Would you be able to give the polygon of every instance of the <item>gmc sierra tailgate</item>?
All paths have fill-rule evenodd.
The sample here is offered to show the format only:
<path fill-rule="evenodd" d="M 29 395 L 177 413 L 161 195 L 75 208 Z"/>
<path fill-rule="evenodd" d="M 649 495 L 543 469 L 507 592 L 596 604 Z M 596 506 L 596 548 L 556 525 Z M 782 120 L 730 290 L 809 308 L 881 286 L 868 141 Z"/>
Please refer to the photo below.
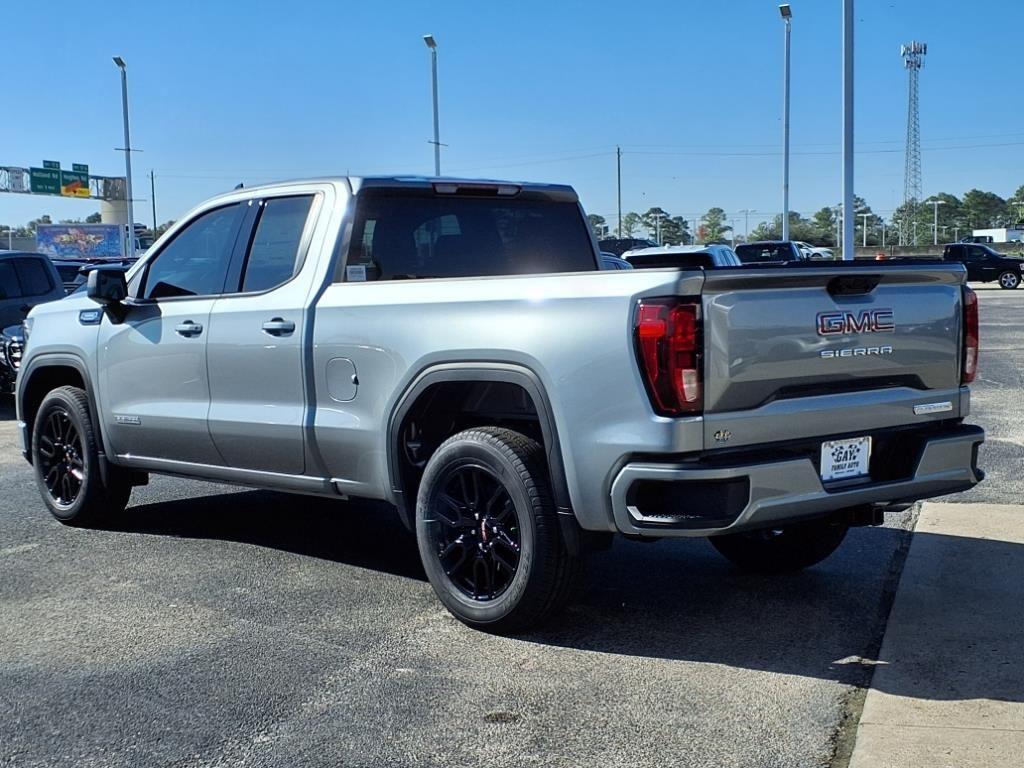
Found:
<path fill-rule="evenodd" d="M 874 430 L 959 418 L 967 414 L 966 390 L 961 392 L 961 336 L 964 271 L 960 268 L 934 264 L 906 265 L 872 265 L 800 266 L 709 271 L 703 288 L 705 449 L 732 448 L 831 435 L 869 434 Z"/>

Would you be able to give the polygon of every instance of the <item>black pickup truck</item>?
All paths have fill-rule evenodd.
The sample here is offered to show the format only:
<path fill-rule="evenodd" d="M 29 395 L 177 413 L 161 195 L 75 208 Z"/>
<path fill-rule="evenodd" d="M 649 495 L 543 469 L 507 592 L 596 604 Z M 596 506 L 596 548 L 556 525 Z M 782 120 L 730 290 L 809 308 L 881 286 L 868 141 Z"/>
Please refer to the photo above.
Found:
<path fill-rule="evenodd" d="M 988 245 L 956 243 L 946 245 L 943 254 L 944 260 L 964 263 L 969 281 L 989 282 L 998 280 L 1000 287 L 1004 289 L 1016 289 L 1021 282 L 1024 260 L 1010 257 L 1001 254 Z"/>

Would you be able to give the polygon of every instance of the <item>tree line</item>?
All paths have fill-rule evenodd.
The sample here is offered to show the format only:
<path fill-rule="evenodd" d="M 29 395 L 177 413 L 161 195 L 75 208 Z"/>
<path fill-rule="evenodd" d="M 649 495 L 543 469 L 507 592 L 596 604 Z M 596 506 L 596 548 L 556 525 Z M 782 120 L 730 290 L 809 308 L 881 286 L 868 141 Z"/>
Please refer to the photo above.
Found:
<path fill-rule="evenodd" d="M 902 204 L 887 221 L 874 212 L 862 197 L 854 198 L 856 246 L 865 242 L 871 246 L 906 244 L 928 244 L 934 242 L 933 225 L 937 215 L 938 242 L 949 242 L 971 233 L 973 229 L 1024 227 L 1024 184 L 1007 199 L 992 192 L 972 188 L 960 197 L 950 193 L 940 192 L 914 204 Z M 729 242 L 733 239 L 733 228 L 724 209 L 715 206 L 694 222 L 670 214 L 661 207 L 652 207 L 645 213 L 628 212 L 622 216 L 621 237 L 628 238 L 643 235 L 667 245 L 700 243 Z M 808 217 L 790 210 L 790 238 L 823 246 L 837 246 L 841 206 L 824 207 Z M 749 241 L 781 239 L 783 218 L 780 213 L 769 220 L 762 220 L 750 230 Z M 596 237 L 619 237 L 617 222 L 608 222 L 602 215 L 590 214 L 588 219 Z M 736 241 L 742 241 L 744 236 L 737 232 Z M 939 201 L 937 209 L 931 201 Z"/>

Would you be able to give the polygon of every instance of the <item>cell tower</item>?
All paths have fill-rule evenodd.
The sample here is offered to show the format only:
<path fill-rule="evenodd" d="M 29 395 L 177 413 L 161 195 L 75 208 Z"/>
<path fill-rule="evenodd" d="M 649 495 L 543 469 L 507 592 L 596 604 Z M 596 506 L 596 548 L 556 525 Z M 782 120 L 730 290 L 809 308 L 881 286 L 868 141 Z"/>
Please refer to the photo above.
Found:
<path fill-rule="evenodd" d="M 924 63 L 924 57 L 927 52 L 927 44 L 915 41 L 901 46 L 901 56 L 908 73 L 908 100 L 905 165 L 904 209 L 905 214 L 901 229 L 901 243 L 906 244 L 911 237 L 917 245 L 916 231 L 912 235 L 910 229 L 915 219 L 922 192 L 920 135 L 918 86 L 919 72 Z"/>

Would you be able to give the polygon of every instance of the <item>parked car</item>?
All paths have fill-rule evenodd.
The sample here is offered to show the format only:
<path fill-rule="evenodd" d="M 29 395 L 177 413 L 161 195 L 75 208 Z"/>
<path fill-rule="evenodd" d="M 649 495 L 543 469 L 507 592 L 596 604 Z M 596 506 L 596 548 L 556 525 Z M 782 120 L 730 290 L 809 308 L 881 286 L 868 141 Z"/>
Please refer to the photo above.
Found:
<path fill-rule="evenodd" d="M 604 270 L 625 270 L 633 268 L 631 264 L 627 261 L 614 254 L 606 252 L 600 252 L 600 258 L 601 268 Z"/>
<path fill-rule="evenodd" d="M 609 238 L 598 241 L 598 246 L 600 251 L 610 253 L 614 255 L 620 256 L 626 251 L 639 248 L 654 247 L 658 247 L 658 243 L 649 239 L 631 238 Z"/>
<path fill-rule="evenodd" d="M 16 377 L 24 351 L 24 332 L 22 324 L 17 324 L 0 330 L 0 394 L 10 394 L 14 392 Z"/>
<path fill-rule="evenodd" d="M 955 243 L 944 246 L 943 258 L 948 261 L 961 262 L 966 268 L 969 281 L 987 282 L 998 281 L 1002 289 L 1015 289 L 1021 284 L 1024 260 L 1003 255 L 987 245 Z"/>
<path fill-rule="evenodd" d="M 824 259 L 831 260 L 835 258 L 832 250 L 825 247 L 814 246 L 803 241 L 793 241 L 796 246 L 807 255 L 808 258 L 815 259 Z"/>
<path fill-rule="evenodd" d="M 736 254 L 743 265 L 785 263 L 809 260 L 809 256 L 804 252 L 793 241 L 757 241 L 741 244 L 736 247 Z"/>
<path fill-rule="evenodd" d="M 742 266 L 737 256 L 729 246 L 717 244 L 707 245 L 673 246 L 663 246 L 651 248 L 645 248 L 629 251 L 623 254 L 623 258 L 635 268 L 681 267 L 720 268 Z"/>
<path fill-rule="evenodd" d="M 588 551 L 609 546 L 614 533 L 648 539 L 703 536 L 740 568 L 778 573 L 813 566 L 838 548 L 850 526 L 879 524 L 885 507 L 971 488 L 984 476 L 976 463 L 984 431 L 965 423 L 978 349 L 977 303 L 961 265 L 890 263 L 862 267 L 809 262 L 791 270 L 628 270 L 608 280 L 575 192 L 567 186 L 393 177 L 324 179 L 240 189 L 208 201 L 181 218 L 129 272 L 90 271 L 86 293 L 35 307 L 17 382 L 18 431 L 46 508 L 65 524 L 90 525 L 124 509 L 133 485 L 158 472 L 339 499 L 353 497 L 387 500 L 415 533 L 425 572 L 439 600 L 465 624 L 494 631 L 517 631 L 541 621 L 569 599 Z"/>
<path fill-rule="evenodd" d="M 38 304 L 65 297 L 65 291 L 59 275 L 50 260 L 45 254 L 17 251 L 0 251 L 0 329 L 21 323 L 31 308 Z"/>

